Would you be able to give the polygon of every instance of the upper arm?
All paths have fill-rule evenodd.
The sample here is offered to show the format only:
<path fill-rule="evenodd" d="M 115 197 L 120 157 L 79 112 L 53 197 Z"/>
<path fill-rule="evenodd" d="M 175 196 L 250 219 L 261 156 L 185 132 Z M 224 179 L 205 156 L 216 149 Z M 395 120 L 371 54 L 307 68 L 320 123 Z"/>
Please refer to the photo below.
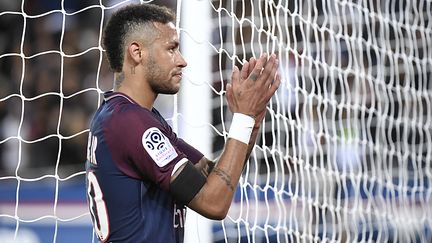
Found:
<path fill-rule="evenodd" d="M 211 172 L 216 164 L 217 163 L 211 160 L 210 160 L 203 156 L 198 162 L 194 164 L 194 166 L 203 176 L 208 177 L 208 176 Z M 183 169 L 185 167 L 185 163 L 182 164 L 176 168 L 174 168 L 171 178 L 171 182 L 174 180 Z"/>
<path fill-rule="evenodd" d="M 157 110 L 158 109 L 152 108 L 155 113 L 160 119 L 160 120 L 168 135 L 172 140 L 174 144 L 188 159 L 192 164 L 196 164 L 202 157 L 203 159 L 203 154 L 185 141 L 177 136 L 177 135 L 163 118 Z"/>
<path fill-rule="evenodd" d="M 190 161 L 194 164 L 198 163 L 204 156 L 203 154 L 192 146 L 182 139 L 181 138 L 177 138 L 176 141 L 176 145 L 178 149 L 184 153 L 189 160 Z M 172 131 L 174 137 L 176 137 L 175 133 L 173 132 Z"/>
<path fill-rule="evenodd" d="M 193 210 L 208 218 L 216 220 L 220 220 L 224 218 L 227 212 L 227 207 L 221 207 L 219 203 L 213 200 L 208 200 L 212 197 L 205 196 L 212 192 L 209 187 L 205 187 L 209 179 L 208 178 L 216 163 L 203 157 L 194 165 L 189 162 L 182 165 L 174 172 L 171 178 L 171 193 L 176 200 L 178 200 L 186 205 Z"/>
<path fill-rule="evenodd" d="M 174 171 L 171 177 L 170 184 L 170 192 L 173 197 L 179 202 L 183 204 L 188 205 L 193 198 L 197 195 L 202 188 L 206 182 L 206 178 L 190 161 L 186 161 L 188 162 L 181 164 L 178 169 Z"/>
<path fill-rule="evenodd" d="M 193 165 L 194 172 L 188 171 L 187 173 L 196 177 L 194 178 L 181 178 L 181 180 L 188 180 L 190 179 L 190 182 L 181 182 L 181 186 L 188 187 L 188 184 L 199 184 L 201 185 L 197 185 L 201 188 L 203 185 L 203 179 L 205 180 L 213 169 L 215 165 L 216 164 L 212 161 L 208 159 L 203 156 L 197 163 Z M 182 173 L 185 173 L 185 167 L 189 164 L 187 163 L 191 163 L 189 160 L 188 162 L 182 163 L 180 162 L 174 167 L 170 181 L 171 187 L 171 191 L 176 190 L 186 190 L 186 188 L 173 188 L 173 182 L 178 182 L 179 175 Z M 188 168 L 189 171 L 192 168 Z M 198 191 L 194 194 L 198 193 L 199 189 Z"/>
<path fill-rule="evenodd" d="M 206 178 L 210 174 L 216 164 L 215 162 L 204 157 L 202 157 L 195 165 L 195 166 Z"/>

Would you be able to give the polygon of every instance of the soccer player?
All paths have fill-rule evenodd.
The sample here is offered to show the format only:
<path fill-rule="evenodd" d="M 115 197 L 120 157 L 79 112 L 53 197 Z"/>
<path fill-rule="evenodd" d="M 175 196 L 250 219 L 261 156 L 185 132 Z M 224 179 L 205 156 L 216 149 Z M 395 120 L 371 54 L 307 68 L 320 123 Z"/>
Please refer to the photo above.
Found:
<path fill-rule="evenodd" d="M 279 86 L 280 79 L 277 73 L 278 61 L 275 55 L 264 54 L 258 59 L 252 59 L 244 65 L 241 71 L 234 67 L 231 84 L 227 86 L 227 98 L 230 109 L 234 114 L 227 141 L 224 149 L 216 164 L 208 160 L 198 151 L 177 136 L 163 118 L 153 106 L 158 94 L 174 94 L 178 92 L 182 75 L 182 70 L 187 64 L 179 51 L 179 40 L 174 24 L 175 16 L 168 8 L 147 4 L 126 6 L 112 15 L 104 31 L 103 43 L 111 69 L 115 72 L 114 89 L 104 94 L 104 101 L 94 115 L 90 128 L 86 167 L 87 193 L 90 212 L 97 237 L 103 242 L 183 242 L 183 235 L 186 206 L 211 219 L 223 219 L 226 215 L 232 200 L 235 188 L 245 163 L 254 145 L 260 125 L 265 115 L 267 104 Z"/>

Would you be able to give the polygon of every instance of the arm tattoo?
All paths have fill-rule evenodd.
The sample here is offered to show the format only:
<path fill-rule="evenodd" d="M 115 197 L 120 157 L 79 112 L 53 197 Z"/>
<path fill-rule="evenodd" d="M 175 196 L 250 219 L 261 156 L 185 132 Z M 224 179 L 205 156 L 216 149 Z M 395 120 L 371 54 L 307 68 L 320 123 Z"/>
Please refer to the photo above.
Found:
<path fill-rule="evenodd" d="M 216 163 L 214 161 L 208 160 L 206 166 L 205 171 L 206 169 L 206 174 L 208 175 L 212 172 L 215 167 Z"/>
<path fill-rule="evenodd" d="M 201 162 L 201 161 L 197 164 L 200 169 L 201 174 L 207 178 L 208 176 L 211 172 L 215 166 L 217 164 L 213 161 L 209 160 L 206 159 L 205 161 Z"/>
<path fill-rule="evenodd" d="M 224 171 L 216 167 L 213 170 L 213 172 L 221 178 L 232 191 L 234 191 L 234 187 L 231 182 L 231 177 Z"/>

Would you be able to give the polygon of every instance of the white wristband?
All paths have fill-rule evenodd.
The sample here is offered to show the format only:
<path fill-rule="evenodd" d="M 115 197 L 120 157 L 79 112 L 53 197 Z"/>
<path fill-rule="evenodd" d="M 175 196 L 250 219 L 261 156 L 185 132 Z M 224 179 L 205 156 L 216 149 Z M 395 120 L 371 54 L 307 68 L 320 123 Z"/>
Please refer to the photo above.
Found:
<path fill-rule="evenodd" d="M 239 113 L 234 113 L 231 124 L 230 130 L 228 136 L 228 138 L 232 138 L 237 140 L 246 144 L 249 144 L 250 137 L 255 123 L 255 119 L 247 115 Z"/>

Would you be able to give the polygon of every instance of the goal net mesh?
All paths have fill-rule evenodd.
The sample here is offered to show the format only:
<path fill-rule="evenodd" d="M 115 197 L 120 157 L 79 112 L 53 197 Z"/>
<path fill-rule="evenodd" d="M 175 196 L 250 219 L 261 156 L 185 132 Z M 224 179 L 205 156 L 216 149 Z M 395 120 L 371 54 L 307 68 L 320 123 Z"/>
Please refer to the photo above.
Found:
<path fill-rule="evenodd" d="M 226 141 L 232 115 L 227 106 L 224 91 L 234 65 L 241 67 L 244 62 L 265 52 L 277 54 L 280 61 L 281 86 L 269 104 L 257 143 L 243 173 L 227 218 L 212 223 L 213 242 L 432 242 L 432 105 L 432 2 L 428 0 L 334 0 L 227 0 L 215 1 L 207 0 L 205 6 L 211 10 L 209 25 L 211 37 L 209 42 L 201 42 L 199 37 L 189 36 L 199 45 L 207 46 L 211 53 L 212 70 L 206 83 L 210 93 L 211 125 L 212 157 L 219 155 Z M 109 71 L 101 43 L 101 35 L 104 24 L 112 11 L 133 1 L 37 1 L 22 0 L 0 3 L 0 149 L 0 238 L 9 239 L 2 229 L 11 228 L 11 239 L 18 242 L 26 233 L 25 229 L 35 224 L 52 225 L 47 242 L 60 242 L 65 226 L 91 221 L 86 207 L 72 207 L 66 189 L 70 184 L 83 182 L 89 119 L 100 103 L 102 93 L 112 88 L 113 74 Z M 176 97 L 160 104 L 168 110 L 166 118 L 173 123 L 182 122 Z M 35 184 L 50 185 L 44 191 L 30 200 L 25 192 L 38 189 Z M 163 4 L 179 10 L 182 1 L 142 1 Z M 182 17 L 178 11 L 178 30 L 180 34 L 188 32 L 181 25 Z M 182 82 L 203 83 L 190 75 Z M 90 227 L 87 241 L 97 241 Z"/>
<path fill-rule="evenodd" d="M 215 1 L 211 3 L 216 31 L 214 39 L 215 58 L 218 62 L 214 83 L 219 91 L 223 91 L 232 66 L 243 62 L 251 57 L 259 57 L 262 52 L 276 53 L 279 58 L 283 82 L 277 94 L 270 103 L 261 135 L 239 185 L 235 201 L 227 219 L 223 221 L 214 239 L 231 241 L 300 242 L 328 241 L 347 242 L 367 241 L 386 242 L 426 242 L 431 240 L 431 141 L 431 85 L 432 3 L 428 1 L 302 1 Z M 231 120 L 225 104 L 213 107 L 213 123 L 219 131 Z M 214 148 L 220 152 L 225 137 L 218 136 Z M 221 98 L 217 91 L 214 95 L 216 105 Z"/>

